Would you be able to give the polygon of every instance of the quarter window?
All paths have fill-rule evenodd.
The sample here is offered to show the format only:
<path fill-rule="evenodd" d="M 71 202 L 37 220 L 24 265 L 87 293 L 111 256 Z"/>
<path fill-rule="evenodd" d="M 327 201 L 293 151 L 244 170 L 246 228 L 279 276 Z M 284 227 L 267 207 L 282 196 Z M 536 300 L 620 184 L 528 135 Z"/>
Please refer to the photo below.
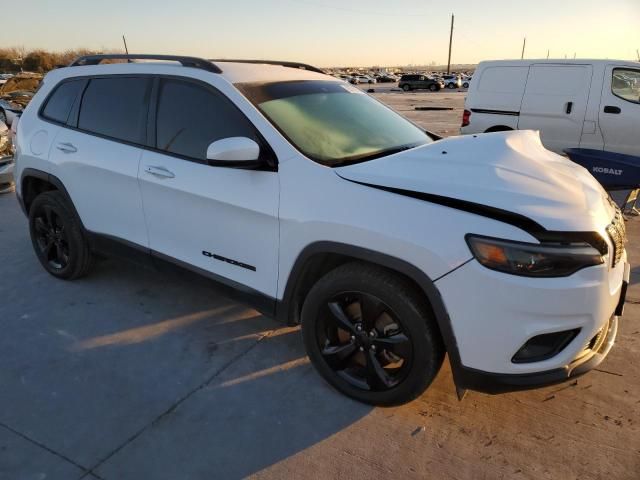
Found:
<path fill-rule="evenodd" d="M 617 96 L 627 101 L 635 103 L 640 103 L 640 70 L 639 70 L 617 68 L 613 70 L 612 79 L 612 93 Z"/>
<path fill-rule="evenodd" d="M 58 86 L 48 100 L 42 113 L 45 118 L 61 123 L 66 123 L 76 98 L 81 89 L 84 86 L 85 80 L 71 80 L 63 83 Z"/>
<path fill-rule="evenodd" d="M 146 122 L 151 81 L 147 78 L 117 77 L 91 79 L 83 96 L 78 123 L 79 129 L 116 139 L 132 143 L 143 144 L 146 137 Z"/>
<path fill-rule="evenodd" d="M 163 80 L 158 103 L 156 148 L 164 151 L 202 161 L 206 161 L 206 152 L 209 145 L 216 140 L 239 136 L 251 138 L 260 144 L 254 129 L 246 117 L 223 95 L 190 82 L 175 80 Z"/>

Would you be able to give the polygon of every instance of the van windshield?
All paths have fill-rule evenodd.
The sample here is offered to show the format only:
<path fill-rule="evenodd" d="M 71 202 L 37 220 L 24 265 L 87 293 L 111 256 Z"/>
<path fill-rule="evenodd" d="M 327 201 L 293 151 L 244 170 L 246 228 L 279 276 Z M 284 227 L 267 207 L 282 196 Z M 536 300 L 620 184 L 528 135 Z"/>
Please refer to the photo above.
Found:
<path fill-rule="evenodd" d="M 313 160 L 326 166 L 333 167 L 362 162 L 402 151 L 432 142 L 426 133 L 401 116 L 356 88 L 343 82 L 319 81 L 291 81 L 262 84 L 236 84 L 240 90 L 298 150 Z"/>

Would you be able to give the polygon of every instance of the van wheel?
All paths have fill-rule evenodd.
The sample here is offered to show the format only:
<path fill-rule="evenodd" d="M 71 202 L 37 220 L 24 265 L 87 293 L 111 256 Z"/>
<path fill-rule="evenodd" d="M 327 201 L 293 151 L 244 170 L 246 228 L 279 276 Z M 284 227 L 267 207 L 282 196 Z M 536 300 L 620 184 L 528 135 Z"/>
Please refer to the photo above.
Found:
<path fill-rule="evenodd" d="M 411 88 L 408 84 L 404 84 L 406 85 L 403 85 L 402 89 L 404 90 L 402 91 L 408 92 L 412 89 Z"/>
<path fill-rule="evenodd" d="M 40 262 L 47 272 L 58 278 L 70 280 L 78 278 L 86 274 L 92 265 L 92 255 L 78 223 L 67 204 L 62 194 L 57 191 L 48 191 L 37 196 L 30 207 L 29 214 L 29 227 L 33 247 Z"/>
<path fill-rule="evenodd" d="M 436 84 L 432 84 L 429 86 L 429 90 L 433 92 L 435 92 L 439 89 L 438 88 Z"/>
<path fill-rule="evenodd" d="M 361 402 L 376 405 L 398 405 L 416 398 L 429 386 L 441 367 L 444 356 L 444 347 L 434 318 L 423 298 L 408 281 L 388 270 L 361 263 L 349 263 L 332 270 L 315 284 L 305 300 L 302 311 L 302 331 L 306 349 L 311 361 L 323 378 L 341 392 Z"/>

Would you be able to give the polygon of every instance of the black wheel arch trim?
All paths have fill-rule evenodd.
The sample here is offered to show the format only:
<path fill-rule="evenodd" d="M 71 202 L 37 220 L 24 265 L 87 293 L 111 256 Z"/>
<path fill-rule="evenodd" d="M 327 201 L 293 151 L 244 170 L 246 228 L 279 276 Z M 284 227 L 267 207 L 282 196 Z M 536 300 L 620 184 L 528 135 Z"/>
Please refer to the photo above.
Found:
<path fill-rule="evenodd" d="M 28 216 L 29 206 L 25 204 L 24 193 L 24 183 L 27 178 L 31 177 L 39 179 L 51 184 L 64 196 L 72 213 L 81 226 L 82 230 L 85 231 L 84 225 L 66 188 L 61 180 L 57 177 L 44 171 L 32 168 L 26 168 L 21 172 L 20 183 L 22 195 L 17 195 L 21 207 L 26 216 Z"/>
<path fill-rule="evenodd" d="M 296 290 L 298 286 L 306 264 L 312 257 L 322 254 L 337 254 L 357 260 L 369 262 L 399 273 L 409 278 L 417 285 L 427 298 L 435 318 L 447 351 L 456 384 L 461 365 L 460 355 L 448 312 L 438 289 L 432 279 L 420 269 L 406 261 L 390 255 L 362 247 L 331 241 L 319 241 L 306 246 L 300 253 L 295 261 L 288 277 L 282 300 L 278 301 L 276 308 L 276 316 L 279 321 L 289 323 L 290 316 L 295 305 Z"/>

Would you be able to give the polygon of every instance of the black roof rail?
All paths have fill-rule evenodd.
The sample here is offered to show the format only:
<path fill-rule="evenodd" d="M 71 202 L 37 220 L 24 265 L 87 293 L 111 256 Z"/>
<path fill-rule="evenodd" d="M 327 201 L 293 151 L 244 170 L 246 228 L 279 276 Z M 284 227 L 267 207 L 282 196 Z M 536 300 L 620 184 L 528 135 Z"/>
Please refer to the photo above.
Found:
<path fill-rule="evenodd" d="M 259 64 L 276 65 L 285 67 L 301 69 L 323 74 L 325 74 L 325 72 L 318 68 L 307 64 L 296 62 L 284 61 L 266 60 L 244 59 L 212 59 L 211 62 L 225 62 L 236 63 Z"/>
<path fill-rule="evenodd" d="M 214 73 L 222 73 L 221 69 L 210 61 L 201 58 L 195 57 L 172 55 L 138 54 L 101 54 L 82 56 L 72 62 L 68 67 L 80 66 L 97 65 L 106 60 L 126 60 L 130 61 L 137 60 L 151 60 L 172 61 L 180 63 L 182 66 L 202 69 Z"/>

